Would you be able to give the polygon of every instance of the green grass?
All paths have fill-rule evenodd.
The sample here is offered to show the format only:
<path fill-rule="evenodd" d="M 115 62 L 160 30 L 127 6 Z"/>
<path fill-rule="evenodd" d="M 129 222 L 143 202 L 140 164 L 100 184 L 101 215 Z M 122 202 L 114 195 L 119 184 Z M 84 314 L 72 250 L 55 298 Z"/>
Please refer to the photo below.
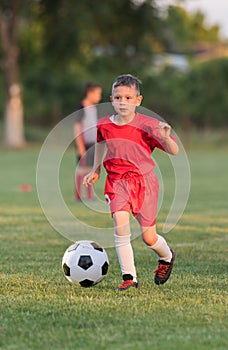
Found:
<path fill-rule="evenodd" d="M 156 257 L 143 244 L 140 238 L 134 239 L 133 244 L 140 285 L 140 290 L 130 290 L 125 293 L 117 293 L 115 289 L 121 281 L 119 268 L 114 248 L 107 248 L 110 262 L 109 272 L 105 280 L 93 288 L 85 289 L 67 282 L 61 270 L 62 255 L 70 242 L 52 229 L 44 216 L 39 204 L 35 187 L 35 170 L 39 149 L 29 149 L 22 151 L 1 151 L 0 194 L 0 244 L 1 261 L 0 274 L 1 278 L 0 291 L 0 350 L 37 350 L 105 349 L 192 350 L 226 350 L 228 345 L 227 326 L 227 253 L 228 213 L 227 208 L 228 189 L 227 182 L 228 166 L 226 149 L 207 151 L 205 146 L 202 151 L 193 151 L 189 153 L 192 176 L 191 194 L 185 213 L 173 231 L 166 235 L 167 241 L 175 249 L 177 256 L 175 267 L 171 278 L 165 285 L 158 287 L 153 282 L 153 270 L 156 266 Z M 62 172 L 64 180 L 63 185 L 63 194 L 71 209 L 76 211 L 85 219 L 87 215 L 81 204 L 74 203 L 73 198 L 72 173 L 74 169 L 74 158 L 73 151 L 69 151 L 64 158 Z M 167 197 L 158 217 L 158 228 L 161 229 L 172 195 L 173 189 L 166 187 Z M 95 224 L 112 224 L 109 216 L 103 217 L 91 212 L 89 218 Z M 169 163 L 161 156 L 157 155 L 160 160 L 161 170 L 168 175 Z M 29 183 L 33 188 L 33 192 L 21 192 L 18 187 L 23 183 Z M 101 196 L 103 183 L 99 183 L 98 191 Z"/>

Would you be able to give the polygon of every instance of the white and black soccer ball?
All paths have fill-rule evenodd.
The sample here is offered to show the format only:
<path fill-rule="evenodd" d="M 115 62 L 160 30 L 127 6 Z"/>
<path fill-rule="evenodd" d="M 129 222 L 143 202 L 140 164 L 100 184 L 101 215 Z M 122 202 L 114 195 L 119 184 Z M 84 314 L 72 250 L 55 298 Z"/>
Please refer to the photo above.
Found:
<path fill-rule="evenodd" d="M 62 268 L 65 276 L 70 282 L 75 283 L 79 283 L 83 287 L 90 287 L 100 282 L 106 276 L 108 271 L 109 263 L 108 257 L 106 251 L 98 243 L 91 241 L 77 241 L 67 248 L 63 256 L 62 261 Z"/>

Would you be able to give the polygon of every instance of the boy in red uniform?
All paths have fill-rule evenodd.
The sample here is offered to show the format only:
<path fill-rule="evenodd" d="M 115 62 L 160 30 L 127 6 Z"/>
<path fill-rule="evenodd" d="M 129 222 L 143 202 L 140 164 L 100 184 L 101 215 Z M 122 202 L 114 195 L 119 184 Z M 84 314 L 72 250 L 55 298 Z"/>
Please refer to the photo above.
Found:
<path fill-rule="evenodd" d="M 175 257 L 173 252 L 169 247 L 165 239 L 156 233 L 156 224 L 157 204 L 159 187 L 157 178 L 153 170 L 155 165 L 150 155 L 156 147 L 175 156 L 178 152 L 178 146 L 175 140 L 171 135 L 171 127 L 166 123 L 136 112 L 136 107 L 140 105 L 142 100 L 139 88 L 140 80 L 128 74 L 117 77 L 113 84 L 111 100 L 116 113 L 100 119 L 97 128 L 97 142 L 95 150 L 94 163 L 92 170 L 85 176 L 83 182 L 85 186 L 90 186 L 98 180 L 100 172 L 100 168 L 105 150 L 106 154 L 103 163 L 107 173 L 104 193 L 114 220 L 114 232 L 116 250 L 120 265 L 123 278 L 122 284 L 117 290 L 122 291 L 134 287 L 138 287 L 134 258 L 130 237 L 130 211 L 134 215 L 140 224 L 143 242 L 158 255 L 158 267 L 155 271 L 154 282 L 159 285 L 166 282 L 171 274 Z"/>

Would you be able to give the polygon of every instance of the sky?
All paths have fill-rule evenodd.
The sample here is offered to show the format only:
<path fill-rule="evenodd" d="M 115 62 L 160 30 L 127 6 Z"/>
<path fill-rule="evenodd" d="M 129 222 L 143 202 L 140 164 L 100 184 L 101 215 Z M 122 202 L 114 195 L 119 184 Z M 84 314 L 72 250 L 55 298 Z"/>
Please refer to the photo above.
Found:
<path fill-rule="evenodd" d="M 185 7 L 187 11 L 191 12 L 195 12 L 199 10 L 205 14 L 205 19 L 206 19 L 205 23 L 211 25 L 218 24 L 220 28 L 220 33 L 222 38 L 228 39 L 228 0 L 185 0 L 181 1 L 175 0 L 157 0 L 157 3 L 162 6 L 165 6 L 169 4 L 180 4 Z"/>

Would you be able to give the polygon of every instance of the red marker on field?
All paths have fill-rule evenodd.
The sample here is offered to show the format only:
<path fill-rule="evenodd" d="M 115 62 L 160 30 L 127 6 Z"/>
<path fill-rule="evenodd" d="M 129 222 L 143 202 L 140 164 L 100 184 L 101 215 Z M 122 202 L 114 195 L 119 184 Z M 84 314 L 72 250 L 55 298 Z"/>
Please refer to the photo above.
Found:
<path fill-rule="evenodd" d="M 32 190 L 32 186 L 28 184 L 23 184 L 20 186 L 20 190 L 24 192 L 31 192 Z"/>

